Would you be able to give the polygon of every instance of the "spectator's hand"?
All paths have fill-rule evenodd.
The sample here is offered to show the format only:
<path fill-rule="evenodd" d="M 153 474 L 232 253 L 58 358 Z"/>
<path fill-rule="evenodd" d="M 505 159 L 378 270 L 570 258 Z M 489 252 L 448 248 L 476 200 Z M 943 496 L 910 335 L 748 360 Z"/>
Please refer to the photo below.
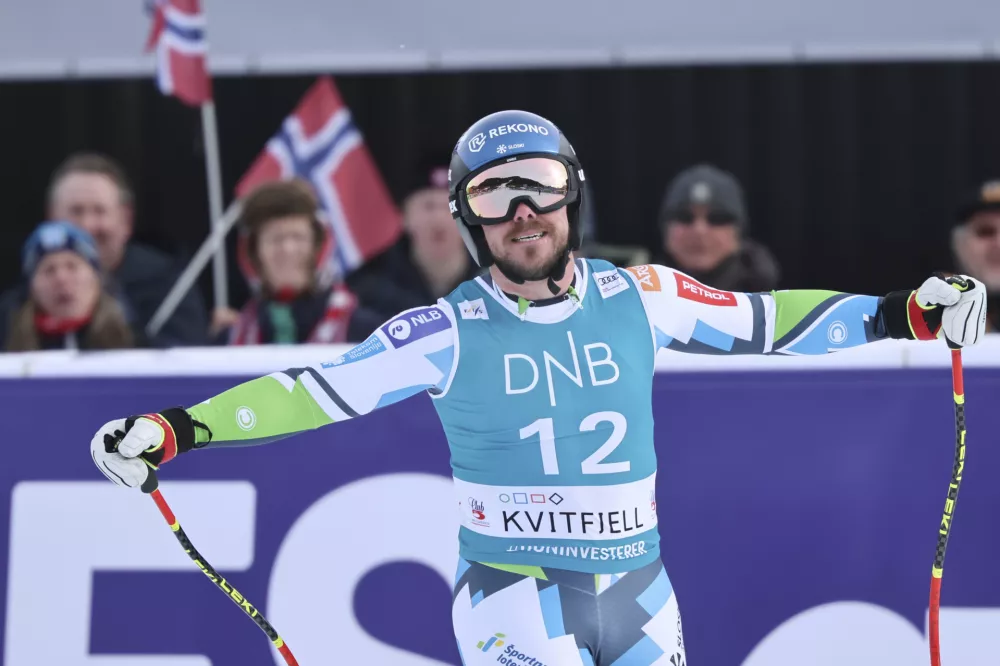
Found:
<path fill-rule="evenodd" d="M 942 310 L 940 332 L 953 346 L 962 347 L 978 343 L 985 334 L 986 313 L 986 291 L 983 283 L 964 275 L 948 277 L 937 275 L 927 279 L 916 292 L 914 299 L 918 307 L 923 311 Z"/>
<path fill-rule="evenodd" d="M 212 319 L 209 330 L 210 338 L 214 339 L 224 331 L 237 323 L 241 314 L 234 309 L 223 307 L 218 307 L 213 310 Z"/>

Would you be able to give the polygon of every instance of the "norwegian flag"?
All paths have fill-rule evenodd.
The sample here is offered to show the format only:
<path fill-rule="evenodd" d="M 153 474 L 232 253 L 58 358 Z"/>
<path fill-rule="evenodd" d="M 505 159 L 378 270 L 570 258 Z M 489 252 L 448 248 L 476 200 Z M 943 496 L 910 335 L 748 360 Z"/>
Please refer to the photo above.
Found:
<path fill-rule="evenodd" d="M 158 87 L 163 94 L 175 96 L 188 105 L 198 106 L 212 100 L 212 86 L 206 63 L 207 45 L 205 34 L 205 17 L 200 6 L 200 0 L 148 0 L 146 6 L 148 13 L 152 14 L 153 20 L 145 51 L 156 50 Z"/>
<path fill-rule="evenodd" d="M 347 107 L 330 77 L 321 77 L 306 93 L 293 113 L 285 119 L 280 130 L 267 144 L 264 150 L 237 185 L 236 194 L 240 199 L 261 184 L 269 181 L 296 178 L 307 180 L 316 192 L 324 214 L 319 217 L 329 228 L 332 245 L 328 253 L 328 269 L 336 276 L 346 275 L 395 242 L 402 231 L 401 216 Z"/>

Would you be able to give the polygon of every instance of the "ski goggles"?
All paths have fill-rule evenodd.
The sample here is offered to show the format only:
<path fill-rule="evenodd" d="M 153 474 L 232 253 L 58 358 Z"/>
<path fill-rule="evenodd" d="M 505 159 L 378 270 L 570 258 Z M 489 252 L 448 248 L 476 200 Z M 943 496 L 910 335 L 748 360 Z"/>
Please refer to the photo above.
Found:
<path fill-rule="evenodd" d="M 552 156 L 522 157 L 488 167 L 466 179 L 458 195 L 463 217 L 469 223 L 486 225 L 502 223 L 512 218 L 519 203 L 526 203 L 537 213 L 550 212 L 576 200 L 579 192 L 579 184 L 568 161 Z"/>

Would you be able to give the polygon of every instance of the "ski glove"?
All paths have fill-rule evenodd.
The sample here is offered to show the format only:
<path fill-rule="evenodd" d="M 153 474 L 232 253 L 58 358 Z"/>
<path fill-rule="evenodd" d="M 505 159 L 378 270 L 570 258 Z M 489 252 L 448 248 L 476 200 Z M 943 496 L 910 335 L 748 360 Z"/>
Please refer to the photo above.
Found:
<path fill-rule="evenodd" d="M 962 347 L 978 343 L 985 335 L 986 313 L 986 289 L 980 281 L 964 275 L 946 277 L 941 274 L 935 274 L 924 282 L 917 290 L 892 292 L 885 297 L 882 307 L 883 321 L 890 338 L 933 340 L 943 336 L 951 347 Z"/>
<path fill-rule="evenodd" d="M 203 424 L 194 420 L 183 408 L 178 407 L 154 413 L 113 420 L 101 427 L 93 437 L 91 443 L 91 453 L 95 464 L 108 479 L 117 485 L 132 488 L 142 488 L 146 493 L 156 488 L 156 471 L 160 465 L 170 461 L 180 454 L 195 448 L 195 427 L 209 429 Z"/>

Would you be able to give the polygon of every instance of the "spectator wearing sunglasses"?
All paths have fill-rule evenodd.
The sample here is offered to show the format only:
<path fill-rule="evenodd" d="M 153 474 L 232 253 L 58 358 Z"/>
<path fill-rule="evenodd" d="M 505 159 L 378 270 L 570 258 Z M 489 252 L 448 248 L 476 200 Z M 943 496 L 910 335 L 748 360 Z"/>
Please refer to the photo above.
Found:
<path fill-rule="evenodd" d="M 701 164 L 682 171 L 668 186 L 659 217 L 663 253 L 655 262 L 681 270 L 705 284 L 721 290 L 752 292 L 770 291 L 778 286 L 779 267 L 770 250 L 746 237 L 748 219 L 741 186 L 732 175 L 713 166 Z"/>
<path fill-rule="evenodd" d="M 985 183 L 969 194 L 958 208 L 952 236 L 952 246 L 956 266 L 960 272 L 981 279 L 987 291 L 987 332 L 1000 332 L 1000 179 Z"/>

